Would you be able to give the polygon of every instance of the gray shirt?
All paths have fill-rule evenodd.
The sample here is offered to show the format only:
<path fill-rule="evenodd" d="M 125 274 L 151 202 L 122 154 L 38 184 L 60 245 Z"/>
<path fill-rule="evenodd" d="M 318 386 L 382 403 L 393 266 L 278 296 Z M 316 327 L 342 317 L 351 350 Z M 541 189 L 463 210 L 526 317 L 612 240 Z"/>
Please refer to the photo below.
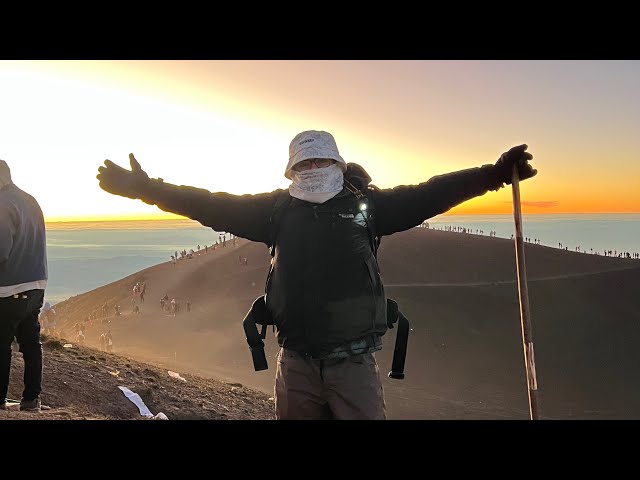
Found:
<path fill-rule="evenodd" d="M 0 188 L 0 287 L 4 287 L 48 279 L 45 224 L 42 211 L 36 199 L 11 183 Z"/>

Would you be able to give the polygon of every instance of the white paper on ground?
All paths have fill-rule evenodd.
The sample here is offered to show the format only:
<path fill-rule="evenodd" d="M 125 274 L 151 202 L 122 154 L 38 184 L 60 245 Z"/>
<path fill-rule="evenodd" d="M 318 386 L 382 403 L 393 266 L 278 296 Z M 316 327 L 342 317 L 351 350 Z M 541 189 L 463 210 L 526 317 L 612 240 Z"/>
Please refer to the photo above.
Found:
<path fill-rule="evenodd" d="M 126 387 L 118 386 L 128 399 L 138 407 L 140 414 L 148 418 L 156 419 L 161 420 L 168 420 L 168 417 L 162 412 L 160 412 L 154 416 L 150 411 L 139 395 Z"/>
<path fill-rule="evenodd" d="M 188 381 L 179 374 L 179 373 L 171 371 L 168 371 L 169 377 L 170 375 L 173 379 L 174 378 L 178 379 L 184 382 Z"/>
<path fill-rule="evenodd" d="M 127 398 L 138 407 L 139 411 L 142 416 L 148 417 L 152 417 L 154 416 L 150 411 L 139 395 L 126 387 L 118 386 Z"/>

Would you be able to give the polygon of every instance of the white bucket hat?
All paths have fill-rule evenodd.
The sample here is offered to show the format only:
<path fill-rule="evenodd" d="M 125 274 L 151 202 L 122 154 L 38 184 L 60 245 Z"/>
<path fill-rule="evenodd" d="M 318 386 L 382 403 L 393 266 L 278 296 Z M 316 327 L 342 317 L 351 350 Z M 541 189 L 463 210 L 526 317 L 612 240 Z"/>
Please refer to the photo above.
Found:
<path fill-rule="evenodd" d="M 324 131 L 308 130 L 300 133 L 294 137 L 289 146 L 289 160 L 285 172 L 285 177 L 291 180 L 291 170 L 293 166 L 302 161 L 314 158 L 327 158 L 335 160 L 340 166 L 344 173 L 347 168 L 347 164 L 340 155 L 334 137 L 329 133 Z"/>

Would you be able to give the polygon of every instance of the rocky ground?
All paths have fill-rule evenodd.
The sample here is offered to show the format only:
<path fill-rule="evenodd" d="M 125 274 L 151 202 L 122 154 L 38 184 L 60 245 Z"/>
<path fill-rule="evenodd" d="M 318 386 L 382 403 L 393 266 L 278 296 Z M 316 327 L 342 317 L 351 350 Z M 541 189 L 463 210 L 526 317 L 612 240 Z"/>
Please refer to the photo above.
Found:
<path fill-rule="evenodd" d="M 123 386 L 138 394 L 150 411 L 155 417 L 161 412 L 170 420 L 243 420 L 256 419 L 267 420 L 273 418 L 273 399 L 265 394 L 236 383 L 227 383 L 179 372 L 173 376 L 165 369 L 159 366 L 136 361 L 123 355 L 102 352 L 93 348 L 69 344 L 65 341 L 43 336 L 44 360 L 44 379 L 41 397 L 44 408 L 40 413 L 18 411 L 16 406 L 5 411 L 0 410 L 0 419 L 57 420 L 146 420 L 150 417 L 143 417 L 138 408 L 118 387 Z M 21 399 L 23 363 L 22 356 L 14 345 L 10 385 L 8 398 L 14 400 Z"/>

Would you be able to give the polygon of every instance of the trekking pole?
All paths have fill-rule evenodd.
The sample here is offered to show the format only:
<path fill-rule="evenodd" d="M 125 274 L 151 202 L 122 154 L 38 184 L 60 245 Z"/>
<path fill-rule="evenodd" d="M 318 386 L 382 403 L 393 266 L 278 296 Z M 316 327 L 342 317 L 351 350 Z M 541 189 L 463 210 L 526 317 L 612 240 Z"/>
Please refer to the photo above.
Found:
<path fill-rule="evenodd" d="M 512 176 L 512 190 L 514 211 L 515 229 L 516 264 L 517 268 L 521 326 L 524 354 L 526 375 L 527 375 L 530 416 L 531 421 L 540 419 L 537 382 L 536 377 L 533 342 L 530 315 L 528 291 L 526 273 L 520 197 L 519 184 L 519 178 L 517 164 L 514 164 Z"/>

